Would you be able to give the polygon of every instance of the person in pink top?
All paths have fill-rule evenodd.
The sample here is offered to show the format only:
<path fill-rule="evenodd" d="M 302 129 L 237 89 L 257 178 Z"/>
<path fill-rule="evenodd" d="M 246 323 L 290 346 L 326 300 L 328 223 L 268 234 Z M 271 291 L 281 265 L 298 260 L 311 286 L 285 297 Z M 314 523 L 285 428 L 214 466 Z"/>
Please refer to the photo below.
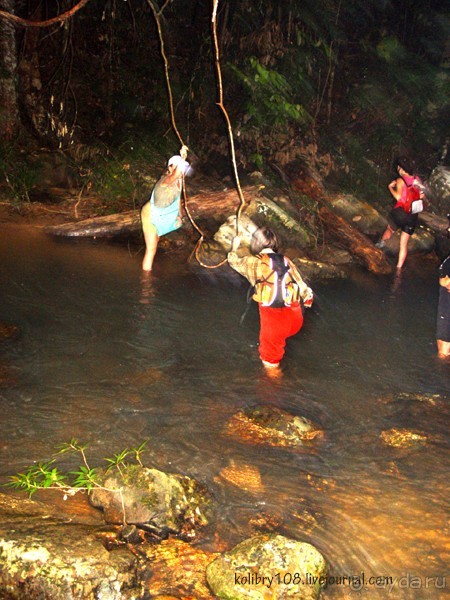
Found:
<path fill-rule="evenodd" d="M 395 205 L 390 212 L 388 218 L 388 225 L 380 240 L 376 245 L 380 250 L 386 245 L 386 241 L 390 239 L 397 229 L 401 229 L 399 253 L 397 263 L 397 270 L 400 271 L 405 263 L 408 251 L 408 243 L 411 236 L 414 232 L 418 222 L 418 214 L 412 214 L 409 208 L 408 189 L 414 185 L 419 187 L 423 185 L 420 179 L 415 173 L 415 168 L 413 162 L 406 158 L 402 157 L 394 160 L 393 165 L 398 177 L 389 183 L 388 188 L 395 201 Z"/>

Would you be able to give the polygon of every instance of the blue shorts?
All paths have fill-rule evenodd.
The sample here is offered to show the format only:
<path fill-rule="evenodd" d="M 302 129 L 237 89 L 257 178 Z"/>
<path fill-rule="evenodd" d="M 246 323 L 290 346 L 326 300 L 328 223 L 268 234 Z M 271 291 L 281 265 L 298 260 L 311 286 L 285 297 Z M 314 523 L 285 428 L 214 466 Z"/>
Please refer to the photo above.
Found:
<path fill-rule="evenodd" d="M 151 220 L 157 231 L 158 236 L 162 236 L 175 230 L 181 226 L 181 219 L 179 219 L 179 200 L 164 208 L 160 208 L 151 203 Z"/>

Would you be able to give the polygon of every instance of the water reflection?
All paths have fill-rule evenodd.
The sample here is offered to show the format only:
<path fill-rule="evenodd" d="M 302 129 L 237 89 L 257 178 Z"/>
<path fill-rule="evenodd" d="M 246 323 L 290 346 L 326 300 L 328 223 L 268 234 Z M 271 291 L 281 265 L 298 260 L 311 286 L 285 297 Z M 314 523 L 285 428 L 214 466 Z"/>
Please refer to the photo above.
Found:
<path fill-rule="evenodd" d="M 0 234 L 1 320 L 18 324 L 21 339 L 1 346 L 0 363 L 13 371 L 14 379 L 0 387 L 1 416 L 0 475 L 7 476 L 35 460 L 49 458 L 56 444 L 74 437 L 89 444 L 94 462 L 149 439 L 148 461 L 160 468 L 183 472 L 204 482 L 213 492 L 220 508 L 203 544 L 217 550 L 217 539 L 226 548 L 263 527 L 312 542 L 326 555 L 335 574 L 442 577 L 448 557 L 442 530 L 447 518 L 445 494 L 448 471 L 448 366 L 437 360 L 434 340 L 437 302 L 436 264 L 412 258 L 400 281 L 357 272 L 351 280 L 317 286 L 318 297 L 299 335 L 289 341 L 282 377 L 269 380 L 257 357 L 258 315 L 253 306 L 241 327 L 238 323 L 245 308 L 246 285 L 217 272 L 200 277 L 161 254 L 153 274 L 142 276 L 139 259 L 118 245 L 57 242 L 32 231 L 10 228 Z M 270 404 L 312 420 L 327 432 L 314 453 L 246 445 L 225 435 L 225 425 L 237 410 L 259 404 Z M 406 450 L 385 446 L 379 433 L 392 427 L 417 428 L 430 436 L 426 446 Z M 437 588 L 420 591 L 397 587 L 392 598 L 440 598 Z M 350 597 L 351 590 L 330 586 L 324 597 Z M 365 588 L 361 595 L 383 597 L 384 590 Z M 399 393 L 423 394 L 422 403 Z"/>

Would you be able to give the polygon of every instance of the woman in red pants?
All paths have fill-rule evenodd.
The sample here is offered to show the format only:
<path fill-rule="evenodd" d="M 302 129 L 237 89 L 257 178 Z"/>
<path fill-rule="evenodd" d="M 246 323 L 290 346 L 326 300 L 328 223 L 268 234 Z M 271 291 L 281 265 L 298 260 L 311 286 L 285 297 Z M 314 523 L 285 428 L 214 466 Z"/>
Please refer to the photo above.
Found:
<path fill-rule="evenodd" d="M 303 315 L 300 300 L 303 300 L 304 306 L 311 307 L 313 300 L 313 293 L 303 280 L 295 266 L 288 258 L 278 253 L 279 244 L 275 233 L 269 227 L 264 227 L 257 230 L 253 235 L 250 247 L 251 254 L 239 257 L 236 251 L 240 243 L 240 237 L 234 238 L 231 252 L 228 255 L 228 262 L 233 269 L 248 279 L 254 288 L 253 299 L 259 304 L 260 324 L 260 336 L 259 353 L 263 364 L 268 370 L 278 367 L 285 351 L 286 339 L 300 331 L 303 324 Z"/>

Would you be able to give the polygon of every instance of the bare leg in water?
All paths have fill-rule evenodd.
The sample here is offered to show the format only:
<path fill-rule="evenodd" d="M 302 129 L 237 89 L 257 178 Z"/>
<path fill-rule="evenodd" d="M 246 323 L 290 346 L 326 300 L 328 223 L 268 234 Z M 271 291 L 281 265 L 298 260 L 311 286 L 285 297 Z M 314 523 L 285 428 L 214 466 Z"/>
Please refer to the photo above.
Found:
<path fill-rule="evenodd" d="M 403 231 L 402 230 L 400 237 L 400 246 L 397 265 L 397 270 L 400 270 L 403 266 L 407 256 L 408 250 L 408 245 L 411 235 Z"/>
<path fill-rule="evenodd" d="M 146 248 L 142 263 L 142 270 L 148 272 L 152 270 L 153 263 L 159 241 L 159 237 L 156 229 L 151 220 L 151 211 L 150 202 L 148 202 L 142 207 L 141 214 L 141 220 L 144 237 Z"/>
<path fill-rule="evenodd" d="M 156 232 L 156 228 L 151 224 L 146 232 L 144 228 L 144 235 L 146 246 L 146 248 L 142 264 L 142 270 L 147 271 L 151 271 L 152 269 L 154 259 L 157 249 L 159 238 Z"/>

